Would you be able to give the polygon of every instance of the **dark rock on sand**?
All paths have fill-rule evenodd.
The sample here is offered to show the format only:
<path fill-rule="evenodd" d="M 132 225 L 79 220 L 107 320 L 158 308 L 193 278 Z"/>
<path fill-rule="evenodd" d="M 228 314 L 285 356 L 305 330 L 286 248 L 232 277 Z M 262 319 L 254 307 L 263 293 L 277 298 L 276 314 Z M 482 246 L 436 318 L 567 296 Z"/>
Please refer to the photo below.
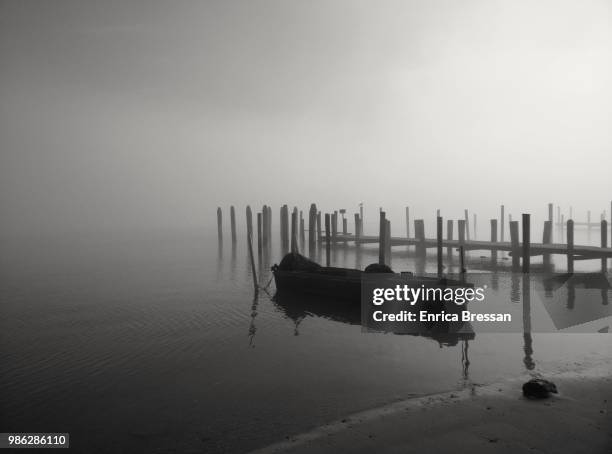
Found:
<path fill-rule="evenodd" d="M 558 393 L 557 389 L 555 384 L 549 381 L 544 379 L 534 378 L 523 384 L 522 390 L 525 397 L 533 399 L 541 399 L 549 397 L 551 393 Z"/>

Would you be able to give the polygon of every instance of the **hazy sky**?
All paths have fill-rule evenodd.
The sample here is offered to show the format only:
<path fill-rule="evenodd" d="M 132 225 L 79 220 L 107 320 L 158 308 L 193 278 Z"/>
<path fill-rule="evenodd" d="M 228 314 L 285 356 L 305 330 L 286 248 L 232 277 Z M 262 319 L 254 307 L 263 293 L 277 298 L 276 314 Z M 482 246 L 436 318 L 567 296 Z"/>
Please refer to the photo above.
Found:
<path fill-rule="evenodd" d="M 355 206 L 361 200 L 374 210 L 379 204 L 394 210 L 408 203 L 424 216 L 440 206 L 448 216 L 458 216 L 465 206 L 489 217 L 502 201 L 514 212 L 544 209 L 548 200 L 598 214 L 609 207 L 612 191 L 612 1 L 429 0 L 415 1 L 168 1 L 0 0 L 0 197 L 3 231 L 35 232 L 210 224 L 216 205 L 271 205 L 321 203 L 324 209 Z"/>

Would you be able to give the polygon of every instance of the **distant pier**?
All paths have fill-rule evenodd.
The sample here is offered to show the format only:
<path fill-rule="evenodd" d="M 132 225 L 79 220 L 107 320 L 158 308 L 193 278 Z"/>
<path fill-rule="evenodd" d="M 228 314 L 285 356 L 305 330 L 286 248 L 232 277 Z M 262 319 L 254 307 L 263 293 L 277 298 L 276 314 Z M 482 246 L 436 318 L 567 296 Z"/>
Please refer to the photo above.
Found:
<path fill-rule="evenodd" d="M 295 207 L 291 211 L 286 204 L 279 209 L 281 254 L 299 251 L 313 258 L 317 247 L 326 249 L 326 264 L 330 263 L 330 250 L 338 246 L 352 244 L 358 247 L 365 244 L 379 244 L 379 263 L 388 264 L 393 246 L 413 247 L 417 256 L 425 257 L 429 248 L 437 251 L 438 274 L 442 274 L 444 260 L 451 260 L 455 249 L 459 251 L 460 259 L 463 264 L 463 253 L 470 251 L 489 251 L 491 266 L 496 267 L 498 259 L 498 252 L 508 252 L 512 259 L 512 270 L 530 272 L 531 257 L 542 256 L 545 269 L 551 266 L 550 255 L 562 255 L 566 257 L 568 272 L 573 272 L 575 260 L 600 260 L 602 273 L 607 271 L 607 260 L 612 258 L 612 241 L 608 244 L 608 232 L 612 240 L 612 219 L 607 222 L 605 209 L 601 214 L 599 222 L 592 222 L 590 210 L 584 223 L 572 220 L 573 210 L 571 206 L 567 220 L 557 205 L 557 220 L 553 225 L 553 203 L 548 204 L 548 220 L 544 222 L 542 242 L 531 242 L 531 216 L 527 212 L 521 215 L 520 222 L 507 213 L 504 205 L 500 205 L 500 217 L 490 219 L 490 240 L 477 240 L 469 234 L 476 235 L 477 217 L 474 213 L 471 231 L 469 211 L 464 209 L 464 217 L 458 220 L 444 219 L 437 209 L 435 237 L 426 237 L 424 219 L 411 219 L 409 206 L 405 208 L 406 236 L 391 236 L 391 224 L 382 208 L 379 209 L 378 235 L 364 235 L 363 208 L 362 203 L 353 216 L 345 217 L 347 209 L 340 209 L 327 213 L 322 213 L 313 202 L 307 212 L 308 229 L 305 228 L 304 212 Z M 272 207 L 264 204 L 261 212 L 257 214 L 257 250 L 259 256 L 269 254 L 272 243 Z M 600 246 L 588 245 L 578 245 L 574 243 L 574 231 L 575 227 L 586 227 L 590 230 L 597 228 L 600 232 Z M 249 205 L 246 209 L 247 234 L 253 242 L 253 214 Z M 223 243 L 222 208 L 217 209 L 218 242 Z M 232 245 L 236 242 L 236 228 L 235 213 L 233 205 L 230 210 Z M 348 233 L 348 220 L 354 217 L 354 233 Z M 558 228 L 556 236 L 562 241 L 553 242 L 553 226 Z M 504 241 L 505 232 L 510 232 L 510 241 Z M 609 209 L 612 216 L 612 201 Z M 446 237 L 443 229 L 446 224 Z M 458 239 L 453 238 L 454 231 Z"/>

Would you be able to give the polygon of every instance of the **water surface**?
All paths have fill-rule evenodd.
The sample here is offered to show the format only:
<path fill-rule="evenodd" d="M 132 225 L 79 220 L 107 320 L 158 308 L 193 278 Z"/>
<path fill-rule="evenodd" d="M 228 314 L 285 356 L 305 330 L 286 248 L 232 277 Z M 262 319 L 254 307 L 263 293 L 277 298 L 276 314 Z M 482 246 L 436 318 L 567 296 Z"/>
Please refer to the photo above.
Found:
<path fill-rule="evenodd" d="M 363 333 L 359 324 L 339 314 L 314 312 L 273 300 L 274 286 L 254 297 L 245 240 L 242 235 L 234 248 L 227 238 L 220 249 L 214 232 L 176 231 L 69 238 L 12 238 L 3 242 L 1 296 L 2 300 L 0 402 L 3 431 L 70 432 L 73 450 L 84 452 L 245 452 L 354 412 L 410 397 L 491 382 L 522 373 L 528 368 L 534 372 L 572 367 L 610 355 L 610 337 L 599 334 L 533 334 L 527 350 L 523 333 L 497 334 L 476 333 L 474 340 L 441 343 L 426 337 Z M 376 247 L 344 248 L 334 251 L 333 264 L 360 268 L 378 259 Z M 513 287 L 512 274 L 502 271 L 491 275 L 499 291 L 520 304 L 520 291 Z M 269 265 L 281 257 L 275 242 L 269 257 L 262 257 L 260 279 L 262 287 L 270 281 Z M 415 269 L 414 260 L 399 249 L 392 260 L 396 269 Z M 433 258 L 421 267 L 435 272 Z M 471 264 L 481 260 L 478 253 L 471 253 Z"/>

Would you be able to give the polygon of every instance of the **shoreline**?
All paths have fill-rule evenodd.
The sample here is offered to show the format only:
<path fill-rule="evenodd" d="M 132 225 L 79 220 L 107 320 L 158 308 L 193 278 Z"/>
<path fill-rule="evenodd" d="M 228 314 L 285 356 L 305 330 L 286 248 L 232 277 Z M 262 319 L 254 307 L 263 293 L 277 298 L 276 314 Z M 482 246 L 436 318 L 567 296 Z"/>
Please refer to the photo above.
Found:
<path fill-rule="evenodd" d="M 462 452 L 463 448 L 473 454 L 484 452 L 576 453 L 581 452 L 592 454 L 612 452 L 612 359 L 588 368 L 547 374 L 543 377 L 557 383 L 559 394 L 543 400 L 530 400 L 522 397 L 521 384 L 534 376 L 528 373 L 500 382 L 484 385 L 475 385 L 462 389 L 410 398 L 356 413 L 253 451 L 252 454 L 328 452 Z"/>

